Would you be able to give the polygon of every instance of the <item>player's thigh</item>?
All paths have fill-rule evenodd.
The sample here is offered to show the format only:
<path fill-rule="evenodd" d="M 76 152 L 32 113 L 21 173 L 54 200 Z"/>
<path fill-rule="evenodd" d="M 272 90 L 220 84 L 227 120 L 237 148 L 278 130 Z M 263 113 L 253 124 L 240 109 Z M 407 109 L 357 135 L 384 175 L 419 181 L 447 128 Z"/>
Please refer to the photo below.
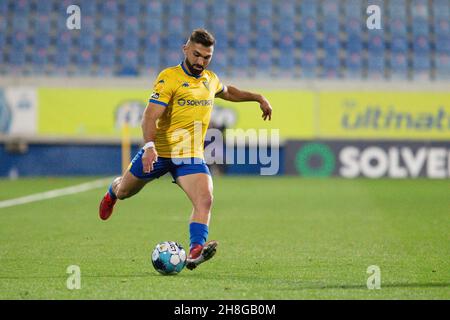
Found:
<path fill-rule="evenodd" d="M 124 175 L 122 177 L 121 181 L 119 185 L 118 194 L 117 196 L 120 198 L 124 198 L 129 197 L 139 192 L 146 184 L 154 179 L 155 178 L 145 179 L 141 179 L 134 176 L 130 171 L 126 171 Z"/>
<path fill-rule="evenodd" d="M 206 204 L 210 202 L 212 203 L 213 191 L 213 183 L 212 179 L 210 175 L 205 173 L 195 173 L 197 174 L 192 174 L 180 176 L 176 179 L 177 184 L 182 188 L 194 205 L 201 203 Z"/>

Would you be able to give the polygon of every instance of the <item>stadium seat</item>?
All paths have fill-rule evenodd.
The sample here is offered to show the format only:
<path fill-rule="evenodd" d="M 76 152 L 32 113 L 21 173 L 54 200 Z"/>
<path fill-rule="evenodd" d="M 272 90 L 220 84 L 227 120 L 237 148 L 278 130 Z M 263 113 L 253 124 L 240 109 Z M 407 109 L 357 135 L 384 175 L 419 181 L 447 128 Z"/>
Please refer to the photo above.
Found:
<path fill-rule="evenodd" d="M 384 77 L 385 69 L 385 60 L 384 55 L 380 52 L 373 52 L 369 51 L 367 59 L 367 74 L 368 78 L 377 79 L 381 79 Z"/>
<path fill-rule="evenodd" d="M 429 79 L 430 73 L 430 67 L 431 63 L 430 60 L 430 56 L 427 54 L 414 53 L 413 58 L 413 71 L 414 79 L 422 80 L 426 80 Z"/>
<path fill-rule="evenodd" d="M 317 1 L 313 0 L 302 0 L 300 4 L 300 10 L 302 19 L 306 18 L 307 17 L 313 18 L 315 21 L 317 18 Z"/>
<path fill-rule="evenodd" d="M 352 52 L 354 53 L 347 53 L 345 61 L 346 70 L 345 71 L 345 77 L 348 78 L 360 78 L 362 74 L 362 58 L 361 54 L 357 52 Z"/>
<path fill-rule="evenodd" d="M 314 52 L 303 52 L 300 58 L 301 76 L 305 78 L 314 78 L 316 75 L 317 60 L 316 55 Z"/>
<path fill-rule="evenodd" d="M 404 53 L 398 52 L 400 53 L 395 53 L 391 55 L 390 64 L 390 78 L 393 79 L 397 79 L 406 80 L 408 77 L 408 66 L 407 55 Z"/>
<path fill-rule="evenodd" d="M 187 14 L 189 23 L 188 28 L 189 30 L 193 30 L 197 28 L 204 28 L 206 25 L 207 18 L 208 14 L 207 9 L 207 1 L 205 0 L 197 0 L 193 2 L 188 7 Z"/>
<path fill-rule="evenodd" d="M 126 17 L 126 19 L 134 17 L 136 18 L 139 15 L 140 11 L 140 6 L 141 2 L 139 1 L 127 1 L 123 3 L 124 9 L 124 13 Z"/>
<path fill-rule="evenodd" d="M 435 57 L 436 73 L 436 79 L 441 80 L 450 80 L 450 55 L 446 54 L 439 54 Z"/>

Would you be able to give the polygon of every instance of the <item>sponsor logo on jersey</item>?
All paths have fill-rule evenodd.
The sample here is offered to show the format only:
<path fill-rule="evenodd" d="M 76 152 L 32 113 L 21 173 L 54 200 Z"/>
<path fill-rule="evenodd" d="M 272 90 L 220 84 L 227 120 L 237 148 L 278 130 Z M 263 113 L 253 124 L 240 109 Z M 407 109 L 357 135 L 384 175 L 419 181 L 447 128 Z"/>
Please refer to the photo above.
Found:
<path fill-rule="evenodd" d="M 178 103 L 179 106 L 185 106 L 183 105 L 192 106 L 212 106 L 213 102 L 213 100 L 211 99 L 206 100 L 190 99 L 178 99 L 177 103 Z"/>

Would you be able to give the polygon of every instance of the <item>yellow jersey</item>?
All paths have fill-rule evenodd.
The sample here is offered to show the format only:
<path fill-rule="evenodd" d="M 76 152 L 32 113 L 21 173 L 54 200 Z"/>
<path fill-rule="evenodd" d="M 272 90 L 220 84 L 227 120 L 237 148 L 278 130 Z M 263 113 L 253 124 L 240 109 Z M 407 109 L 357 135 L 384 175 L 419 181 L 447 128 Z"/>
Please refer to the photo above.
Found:
<path fill-rule="evenodd" d="M 165 111 L 159 119 L 157 123 L 157 129 L 155 142 L 156 150 L 161 157 L 174 158 L 185 158 L 189 157 L 204 158 L 204 141 L 209 124 L 215 96 L 223 91 L 224 87 L 215 73 L 205 69 L 200 76 L 191 75 L 182 63 L 176 66 L 164 69 L 158 76 L 154 84 L 153 91 L 149 101 L 166 107 Z"/>

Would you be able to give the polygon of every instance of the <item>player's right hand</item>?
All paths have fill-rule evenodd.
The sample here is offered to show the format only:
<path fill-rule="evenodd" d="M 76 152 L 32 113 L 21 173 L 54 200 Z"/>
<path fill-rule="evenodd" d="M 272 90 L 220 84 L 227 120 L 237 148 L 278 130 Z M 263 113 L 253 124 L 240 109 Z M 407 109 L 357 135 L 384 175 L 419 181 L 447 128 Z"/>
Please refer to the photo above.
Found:
<path fill-rule="evenodd" d="M 156 161 L 157 161 L 158 157 L 158 155 L 156 149 L 153 147 L 151 147 L 146 149 L 145 150 L 142 157 L 142 159 L 143 169 L 144 173 L 149 173 L 153 170 L 153 166 Z"/>

